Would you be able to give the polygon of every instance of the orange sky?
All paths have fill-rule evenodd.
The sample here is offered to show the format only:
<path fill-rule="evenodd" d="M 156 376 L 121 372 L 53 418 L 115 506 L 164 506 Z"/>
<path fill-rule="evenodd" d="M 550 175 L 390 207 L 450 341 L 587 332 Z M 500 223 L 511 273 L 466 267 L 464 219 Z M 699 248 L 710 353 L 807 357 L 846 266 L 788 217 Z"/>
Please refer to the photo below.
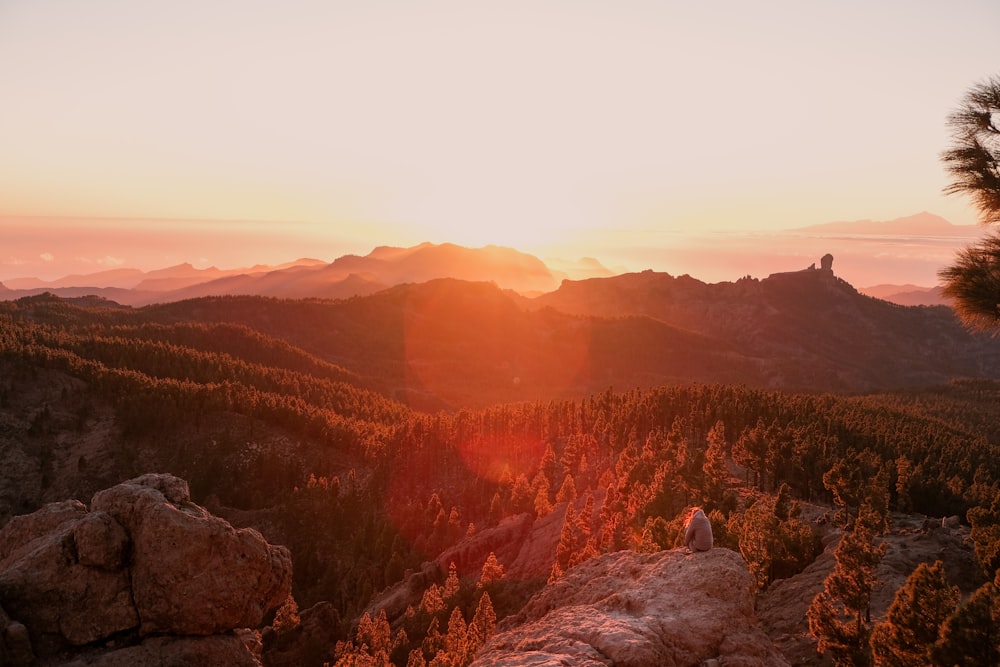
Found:
<path fill-rule="evenodd" d="M 758 233 L 837 220 L 892 219 L 928 209 L 960 225 L 975 222 L 968 201 L 941 196 L 946 181 L 937 156 L 948 145 L 944 120 L 968 86 L 994 73 L 1000 58 L 1000 6 L 992 0 L 807 3 L 789 0 L 702 3 L 637 0 L 616 3 L 576 0 L 484 2 L 306 1 L 289 4 L 259 0 L 145 3 L 123 0 L 8 0 L 0 4 L 0 174 L 0 276 L 53 275 L 124 265 L 148 269 L 182 261 L 231 267 L 311 256 L 326 259 L 384 244 L 411 245 L 422 241 L 509 245 L 544 256 L 595 256 L 610 265 L 684 272 L 659 260 L 678 254 L 677 238 L 717 231 Z"/>

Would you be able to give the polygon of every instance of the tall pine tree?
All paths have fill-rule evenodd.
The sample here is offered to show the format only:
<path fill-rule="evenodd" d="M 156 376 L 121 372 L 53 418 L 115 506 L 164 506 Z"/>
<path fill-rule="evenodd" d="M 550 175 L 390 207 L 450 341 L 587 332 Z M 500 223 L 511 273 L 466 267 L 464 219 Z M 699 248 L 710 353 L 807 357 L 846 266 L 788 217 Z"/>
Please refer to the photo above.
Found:
<path fill-rule="evenodd" d="M 877 543 L 873 524 L 880 525 L 881 517 L 869 508 L 862 507 L 853 530 L 843 535 L 835 551 L 836 565 L 824 583 L 824 590 L 815 597 L 807 612 L 810 631 L 817 640 L 819 651 L 830 655 L 833 665 L 847 667 L 865 667 L 871 664 L 870 636 L 871 628 L 870 610 L 872 591 L 877 581 L 876 568 L 887 550 L 885 543 Z"/>
<path fill-rule="evenodd" d="M 931 650 L 933 664 L 948 667 L 959 664 L 963 667 L 995 667 L 1000 664 L 1000 593 L 995 582 L 988 582 L 974 592 L 966 602 L 946 620 L 940 631 L 940 638 Z"/>
<path fill-rule="evenodd" d="M 876 624 L 872 633 L 871 642 L 874 664 L 880 667 L 902 667 L 931 664 L 931 648 L 938 639 L 939 629 L 953 611 L 960 598 L 958 587 L 948 585 L 943 564 L 940 560 L 931 565 L 922 562 L 910 575 L 903 586 L 897 591 L 884 622 Z"/>

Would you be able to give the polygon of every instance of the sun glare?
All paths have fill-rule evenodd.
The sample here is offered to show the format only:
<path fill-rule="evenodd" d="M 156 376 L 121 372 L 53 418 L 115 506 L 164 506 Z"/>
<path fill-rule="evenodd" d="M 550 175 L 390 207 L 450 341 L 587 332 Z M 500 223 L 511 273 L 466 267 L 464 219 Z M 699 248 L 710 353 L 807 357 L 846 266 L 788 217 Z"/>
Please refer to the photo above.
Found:
<path fill-rule="evenodd" d="M 594 225 L 593 213 L 569 201 L 555 199 L 548 193 L 524 183 L 512 183 L 505 187 L 492 188 L 479 185 L 473 180 L 453 182 L 454 190 L 434 192 L 429 188 L 413 198 L 401 197 L 397 200 L 398 210 L 385 212 L 389 219 L 406 221 L 405 226 L 413 230 L 422 230 L 427 236 L 424 240 L 441 243 L 450 242 L 471 247 L 495 245 L 526 249 L 564 242 Z"/>

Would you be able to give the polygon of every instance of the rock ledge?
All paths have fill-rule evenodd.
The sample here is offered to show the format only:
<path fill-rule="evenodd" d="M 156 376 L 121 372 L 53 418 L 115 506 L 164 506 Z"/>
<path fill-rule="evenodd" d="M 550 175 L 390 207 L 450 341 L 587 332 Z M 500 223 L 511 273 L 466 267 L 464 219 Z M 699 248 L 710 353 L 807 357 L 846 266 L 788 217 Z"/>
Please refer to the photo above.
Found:
<path fill-rule="evenodd" d="M 553 666 L 571 664 L 581 667 L 663 667 L 714 664 L 745 667 L 767 667 L 789 665 L 757 623 L 754 612 L 750 575 L 741 555 L 721 547 L 703 553 L 677 549 L 649 554 L 619 552 L 596 557 L 569 570 L 563 578 L 536 594 L 519 614 L 502 622 L 499 633 L 486 646 L 473 665 L 477 667 L 497 667 L 503 665 Z"/>

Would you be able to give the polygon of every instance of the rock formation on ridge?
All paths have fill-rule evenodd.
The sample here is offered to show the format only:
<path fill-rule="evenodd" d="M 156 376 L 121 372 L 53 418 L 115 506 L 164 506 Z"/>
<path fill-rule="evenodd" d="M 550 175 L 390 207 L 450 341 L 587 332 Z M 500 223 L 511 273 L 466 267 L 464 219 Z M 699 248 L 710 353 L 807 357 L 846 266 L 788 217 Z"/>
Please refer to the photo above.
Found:
<path fill-rule="evenodd" d="M 94 665 L 199 664 L 255 665 L 260 664 L 234 630 L 260 626 L 267 612 L 286 600 L 291 586 L 291 559 L 287 548 L 270 545 L 253 529 L 238 530 L 191 501 L 187 481 L 165 474 L 147 474 L 95 494 L 90 507 L 73 500 L 48 504 L 34 513 L 13 518 L 0 532 L 0 620 L 6 623 L 0 630 L 0 662 L 24 665 L 30 652 L 50 664 Z"/>
<path fill-rule="evenodd" d="M 425 589 L 432 583 L 442 584 L 452 562 L 460 577 L 476 578 L 487 555 L 492 552 L 504 567 L 505 579 L 538 590 L 519 612 L 501 621 L 493 641 L 487 643 L 474 664 L 478 667 L 530 664 L 540 666 L 569 664 L 594 667 L 611 665 L 649 666 L 694 665 L 717 658 L 721 664 L 759 667 L 788 664 L 757 622 L 747 565 L 738 553 L 720 547 L 700 554 L 678 549 L 653 553 L 618 552 L 602 555 L 571 568 L 557 582 L 545 585 L 556 551 L 567 505 L 561 502 L 545 518 L 517 515 L 464 540 L 375 598 L 366 610 L 373 615 L 384 610 L 391 625 L 398 625 L 407 606 L 417 606 Z"/>
<path fill-rule="evenodd" d="M 762 667 L 788 665 L 759 626 L 754 611 L 750 576 L 743 558 L 729 549 L 717 548 L 707 552 L 695 553 L 680 549 L 645 554 L 626 551 L 600 555 L 569 570 L 564 576 L 535 595 L 518 615 L 505 620 L 473 664 L 477 667 L 530 664 L 537 667 L 571 664 L 583 667 L 666 667 L 704 664 L 714 660 L 719 664 Z"/>

